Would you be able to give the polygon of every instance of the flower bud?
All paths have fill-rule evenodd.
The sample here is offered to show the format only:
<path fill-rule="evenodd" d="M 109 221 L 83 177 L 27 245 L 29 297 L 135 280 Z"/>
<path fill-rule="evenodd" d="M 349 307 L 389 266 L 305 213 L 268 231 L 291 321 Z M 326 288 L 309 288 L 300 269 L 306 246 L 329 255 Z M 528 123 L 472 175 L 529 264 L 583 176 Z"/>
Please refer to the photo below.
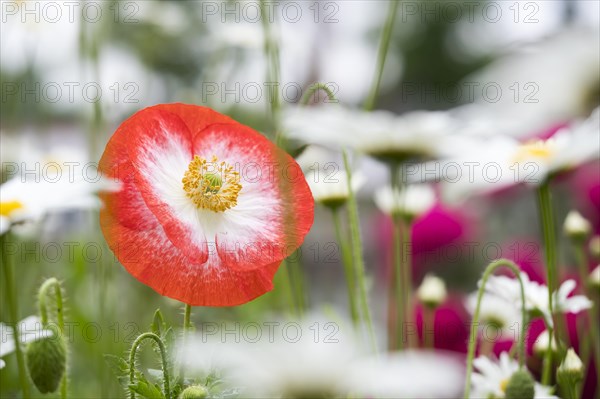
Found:
<path fill-rule="evenodd" d="M 589 282 L 590 286 L 594 287 L 599 290 L 600 286 L 600 265 L 598 265 L 590 274 L 589 278 Z"/>
<path fill-rule="evenodd" d="M 547 352 L 550 338 L 548 330 L 544 330 L 538 337 L 534 343 L 533 348 L 534 353 L 540 357 L 543 357 L 546 352 Z M 555 354 L 558 350 L 558 346 L 555 337 L 553 337 L 551 347 L 551 351 Z"/>
<path fill-rule="evenodd" d="M 531 375 L 528 371 L 524 370 L 517 370 L 511 377 L 507 384 L 505 392 L 505 399 L 533 399 L 535 395 L 535 384 L 533 379 Z"/>
<path fill-rule="evenodd" d="M 590 235 L 591 231 L 591 224 L 578 212 L 573 210 L 569 212 L 565 220 L 564 225 L 564 230 L 567 236 L 574 240 L 584 240 Z"/>
<path fill-rule="evenodd" d="M 589 243 L 589 251 L 591 255 L 594 259 L 600 260 L 600 235 L 596 235 L 591 238 L 591 239 Z"/>
<path fill-rule="evenodd" d="M 426 275 L 417 291 L 417 297 L 423 304 L 432 308 L 435 308 L 445 301 L 447 294 L 446 288 L 445 284 L 443 280 L 433 275 L 430 274 Z"/>
<path fill-rule="evenodd" d="M 208 393 L 208 391 L 206 387 L 199 385 L 193 385 L 188 387 L 184 390 L 183 391 L 179 397 L 179 399 L 203 399 L 207 397 Z"/>
<path fill-rule="evenodd" d="M 55 392 L 58 388 L 62 377 L 66 370 L 66 345 L 62 335 L 56 326 L 52 325 L 44 327 L 54 333 L 50 336 L 44 337 L 28 344 L 26 353 L 27 365 L 31 378 L 38 390 L 42 393 L 46 393 Z"/>
<path fill-rule="evenodd" d="M 561 379 L 570 381 L 577 382 L 582 380 L 584 376 L 584 366 L 581 360 L 576 353 L 571 347 L 567 352 L 566 356 L 561 364 L 558 368 L 557 373 L 558 378 Z"/>

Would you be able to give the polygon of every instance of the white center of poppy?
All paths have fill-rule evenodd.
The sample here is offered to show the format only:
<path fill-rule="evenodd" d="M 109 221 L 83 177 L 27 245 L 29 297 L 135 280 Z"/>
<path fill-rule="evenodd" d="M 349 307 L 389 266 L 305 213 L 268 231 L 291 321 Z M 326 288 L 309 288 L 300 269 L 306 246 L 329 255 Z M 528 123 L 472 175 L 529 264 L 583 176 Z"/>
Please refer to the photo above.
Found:
<path fill-rule="evenodd" d="M 242 188 L 240 181 L 239 172 L 234 171 L 233 167 L 223 161 L 219 162 L 218 158 L 214 154 L 210 162 L 203 158 L 196 155 L 189 164 L 188 169 L 185 173 L 182 182 L 187 195 L 199 209 L 207 209 L 216 212 L 222 212 L 236 206 L 239 193 Z"/>

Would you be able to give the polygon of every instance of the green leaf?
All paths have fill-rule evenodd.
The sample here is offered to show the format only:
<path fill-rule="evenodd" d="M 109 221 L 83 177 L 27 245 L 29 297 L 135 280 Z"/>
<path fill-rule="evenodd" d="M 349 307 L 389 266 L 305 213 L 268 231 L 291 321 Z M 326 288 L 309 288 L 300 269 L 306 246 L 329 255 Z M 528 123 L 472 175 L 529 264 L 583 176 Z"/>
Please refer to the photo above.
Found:
<path fill-rule="evenodd" d="M 157 335 L 162 337 L 162 332 L 166 329 L 166 325 L 164 321 L 164 318 L 159 308 L 155 312 L 151 326 L 151 331 Z"/>
<path fill-rule="evenodd" d="M 117 377 L 125 376 L 129 376 L 129 366 L 127 361 L 121 357 L 110 354 L 104 354 L 104 358 L 107 363 L 113 372 Z"/>
<path fill-rule="evenodd" d="M 162 391 L 158 385 L 148 382 L 142 374 L 134 384 L 129 384 L 129 388 L 138 394 L 148 399 L 164 399 L 164 395 Z"/>

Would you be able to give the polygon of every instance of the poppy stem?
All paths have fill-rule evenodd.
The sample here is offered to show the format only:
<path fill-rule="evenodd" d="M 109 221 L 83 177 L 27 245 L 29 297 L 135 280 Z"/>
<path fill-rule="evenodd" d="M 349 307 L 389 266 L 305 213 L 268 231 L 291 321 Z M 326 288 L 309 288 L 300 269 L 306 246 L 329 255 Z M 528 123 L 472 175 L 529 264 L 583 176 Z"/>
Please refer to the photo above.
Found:
<path fill-rule="evenodd" d="M 64 336 L 65 328 L 64 315 L 63 297 L 60 282 L 55 278 L 53 277 L 46 280 L 40 287 L 38 294 L 38 305 L 42 326 L 47 326 L 48 322 L 48 313 L 46 303 L 46 299 L 50 293 L 49 290 L 53 288 L 55 297 L 57 322 L 60 333 Z M 67 375 L 65 371 L 62 377 L 60 386 L 61 398 L 63 399 L 67 398 Z"/>
<path fill-rule="evenodd" d="M 390 0 L 389 8 L 386 21 L 382 31 L 380 45 L 379 45 L 376 71 L 368 97 L 364 105 L 364 109 L 368 111 L 372 110 L 375 107 L 376 101 L 380 86 L 386 59 L 389 47 L 391 36 L 397 12 L 397 7 L 400 2 L 396 0 Z"/>
<path fill-rule="evenodd" d="M 182 346 L 185 347 L 187 335 L 187 331 L 191 328 L 191 305 L 185 303 L 184 310 L 184 314 L 182 334 Z M 182 383 L 183 383 L 185 375 L 185 368 L 182 361 L 179 377 Z"/>
<path fill-rule="evenodd" d="M 478 334 L 479 319 L 481 304 L 485 290 L 485 286 L 490 276 L 499 268 L 503 266 L 508 268 L 515 274 L 518 281 L 519 279 L 522 304 L 521 312 L 522 314 L 522 320 L 518 342 L 519 348 L 519 367 L 523 368 L 525 357 L 525 347 L 524 343 L 525 339 L 526 323 L 527 319 L 524 286 L 521 277 L 521 272 L 518 266 L 510 260 L 504 259 L 500 259 L 494 261 L 488 265 L 483 274 L 478 292 L 476 307 L 473 316 L 471 327 L 470 336 L 468 344 L 467 366 L 464 392 L 464 399 L 470 399 L 471 379 L 473 368 L 473 364 Z"/>
<path fill-rule="evenodd" d="M 13 263 L 11 258 L 8 254 L 8 246 L 10 243 L 9 237 L 10 232 L 0 236 L 3 269 L 4 271 L 6 296 L 10 315 L 10 324 L 13 330 L 15 346 L 19 375 L 19 379 L 23 397 L 30 398 L 30 391 L 27 376 L 24 355 L 21 345 L 20 337 L 18 329 L 18 299 L 15 294 L 14 285 Z"/>
<path fill-rule="evenodd" d="M 356 280 L 353 269 L 353 264 L 351 251 L 345 234 L 343 234 L 340 216 L 339 215 L 339 207 L 332 207 L 331 211 L 335 229 L 336 236 L 341 250 L 342 258 L 346 279 L 348 292 L 348 296 L 351 316 L 354 326 L 357 327 L 359 323 L 359 310 L 357 306 L 356 291 Z"/>
<path fill-rule="evenodd" d="M 163 383 L 164 397 L 167 399 L 171 399 L 170 380 L 166 350 L 164 343 L 158 335 L 150 332 L 146 332 L 137 337 L 132 345 L 129 356 L 129 370 L 130 398 L 135 399 L 135 392 L 131 387 L 135 381 L 135 366 L 137 351 L 139 347 L 143 342 L 145 340 L 151 340 L 155 342 L 159 349 L 161 358 L 163 375 Z"/>
<path fill-rule="evenodd" d="M 357 286 L 363 320 L 367 327 L 369 336 L 374 352 L 377 352 L 377 345 L 372 323 L 371 315 L 369 309 L 368 298 L 365 275 L 365 269 L 362 245 L 360 234 L 360 228 L 357 204 L 355 196 L 352 187 L 352 174 L 346 150 L 342 148 L 342 153 L 344 165 L 347 176 L 348 202 L 348 209 L 351 237 L 351 241 Z"/>

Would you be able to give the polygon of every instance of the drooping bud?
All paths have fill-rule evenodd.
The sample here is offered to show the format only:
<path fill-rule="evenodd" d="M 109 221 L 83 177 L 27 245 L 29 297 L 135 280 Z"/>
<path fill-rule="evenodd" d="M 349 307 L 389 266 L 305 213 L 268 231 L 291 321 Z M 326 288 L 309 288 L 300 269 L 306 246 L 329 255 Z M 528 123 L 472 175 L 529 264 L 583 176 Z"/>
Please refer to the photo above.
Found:
<path fill-rule="evenodd" d="M 55 392 L 58 388 L 62 377 L 66 370 L 66 345 L 63 337 L 58 328 L 54 325 L 50 325 L 45 328 L 54 332 L 51 336 L 44 337 L 28 344 L 26 352 L 27 365 L 31 378 L 38 390 L 42 393 L 48 393 Z"/>
<path fill-rule="evenodd" d="M 591 231 L 591 225 L 589 221 L 582 216 L 579 212 L 572 210 L 568 214 L 565 220 L 564 225 L 564 230 L 567 236 L 574 240 L 581 241 L 585 240 L 590 235 Z"/>
<path fill-rule="evenodd" d="M 445 301 L 447 294 L 445 283 L 442 279 L 433 275 L 429 274 L 426 275 L 417 291 L 417 297 L 423 304 L 432 308 L 435 308 Z"/>
<path fill-rule="evenodd" d="M 184 391 L 180 394 L 179 399 L 203 399 L 207 397 L 208 393 L 208 391 L 206 387 L 199 385 L 192 385 L 183 390 Z"/>
<path fill-rule="evenodd" d="M 517 370 L 511 377 L 507 384 L 505 392 L 505 399 L 533 399 L 535 395 L 535 383 L 533 378 L 529 372 L 525 370 Z"/>

